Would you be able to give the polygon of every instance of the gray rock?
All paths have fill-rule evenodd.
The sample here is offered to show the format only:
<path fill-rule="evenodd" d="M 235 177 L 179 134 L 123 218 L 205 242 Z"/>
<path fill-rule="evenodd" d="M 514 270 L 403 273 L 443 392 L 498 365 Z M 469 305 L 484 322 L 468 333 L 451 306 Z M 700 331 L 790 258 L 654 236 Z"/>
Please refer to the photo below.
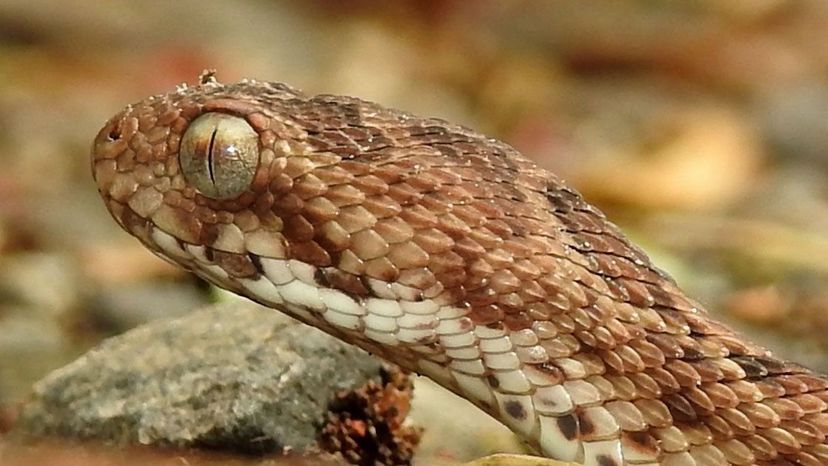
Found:
<path fill-rule="evenodd" d="M 23 436 L 51 436 L 101 439 L 111 442 L 203 447 L 252 452 L 278 451 L 286 448 L 302 451 L 314 448 L 318 429 L 325 422 L 328 403 L 339 390 L 357 387 L 378 376 L 381 363 L 359 349 L 342 343 L 313 328 L 298 323 L 276 312 L 244 302 L 208 307 L 179 319 L 154 322 L 108 340 L 74 362 L 52 373 L 35 385 L 33 398 L 25 407 L 14 431 Z"/>

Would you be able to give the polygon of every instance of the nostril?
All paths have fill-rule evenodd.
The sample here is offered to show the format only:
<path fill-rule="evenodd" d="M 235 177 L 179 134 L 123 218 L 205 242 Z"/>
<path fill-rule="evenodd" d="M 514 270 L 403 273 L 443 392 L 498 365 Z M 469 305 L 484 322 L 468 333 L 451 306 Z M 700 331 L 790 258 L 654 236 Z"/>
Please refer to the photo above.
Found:
<path fill-rule="evenodd" d="M 120 139 L 122 134 L 121 127 L 121 122 L 119 121 L 113 125 L 108 134 L 108 138 L 110 141 L 114 141 Z"/>

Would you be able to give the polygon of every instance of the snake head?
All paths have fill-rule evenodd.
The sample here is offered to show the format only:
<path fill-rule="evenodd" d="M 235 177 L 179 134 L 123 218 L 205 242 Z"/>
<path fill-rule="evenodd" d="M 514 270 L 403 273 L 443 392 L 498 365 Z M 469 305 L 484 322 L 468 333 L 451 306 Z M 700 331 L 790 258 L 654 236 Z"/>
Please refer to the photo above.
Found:
<path fill-rule="evenodd" d="M 333 165 L 342 158 L 331 153 L 321 153 L 305 141 L 310 134 L 296 122 L 290 111 L 307 100 L 301 93 L 283 84 L 246 81 L 224 86 L 207 75 L 197 86 L 182 86 L 165 95 L 154 96 L 129 106 L 110 120 L 97 135 L 92 150 L 93 176 L 110 212 L 119 224 L 159 255 L 201 274 L 219 275 L 221 286 L 228 286 L 228 275 L 233 278 L 254 277 L 258 272 L 250 258 L 264 257 L 283 260 L 293 257 L 315 265 L 331 265 L 331 259 L 326 251 L 314 241 L 308 213 L 313 210 L 316 222 L 332 215 L 337 208 L 320 200 L 313 202 L 310 197 L 326 188 L 318 178 L 306 175 L 318 167 Z"/>
<path fill-rule="evenodd" d="M 195 86 L 182 86 L 168 94 L 151 97 L 129 106 L 110 120 L 99 132 L 92 148 L 92 172 L 106 206 L 117 222 L 156 254 L 195 273 L 209 281 L 321 327 L 330 325 L 396 345 L 400 341 L 390 336 L 401 328 L 394 321 L 401 310 L 398 299 L 427 310 L 437 309 L 440 302 L 458 302 L 461 281 L 468 276 L 463 256 L 450 250 L 469 230 L 465 223 L 478 221 L 494 210 L 489 195 L 513 196 L 513 188 L 504 183 L 493 190 L 474 182 L 463 189 L 461 175 L 447 166 L 444 151 L 452 141 L 487 141 L 479 136 L 448 132 L 444 121 L 421 119 L 357 99 L 324 95 L 308 97 L 284 84 L 249 81 L 223 85 L 208 76 Z M 428 345 L 436 340 L 434 315 L 412 320 L 419 328 L 402 333 L 409 340 Z M 393 315 L 389 322 L 363 319 L 370 307 Z M 493 244 L 501 241 L 490 232 L 481 232 L 481 239 Z M 441 221 L 437 215 L 450 209 L 454 212 Z M 451 163 L 472 162 L 457 156 Z M 470 329 L 473 323 L 466 318 L 461 325 Z M 444 150 L 427 146 L 443 142 Z M 478 271 L 474 281 L 485 281 Z"/>
<path fill-rule="evenodd" d="M 111 213 L 122 226 L 150 245 L 158 242 L 151 239 L 154 229 L 190 244 L 206 244 L 228 252 L 244 253 L 243 231 L 264 228 L 281 230 L 281 220 L 264 206 L 272 179 L 271 172 L 286 168 L 286 156 L 292 149 L 289 142 L 298 137 L 272 111 L 271 100 L 295 99 L 300 93 L 282 85 L 246 82 L 224 87 L 208 76 L 196 87 L 183 86 L 166 95 L 154 96 L 130 106 L 112 118 L 97 135 L 92 150 L 93 175 Z"/>

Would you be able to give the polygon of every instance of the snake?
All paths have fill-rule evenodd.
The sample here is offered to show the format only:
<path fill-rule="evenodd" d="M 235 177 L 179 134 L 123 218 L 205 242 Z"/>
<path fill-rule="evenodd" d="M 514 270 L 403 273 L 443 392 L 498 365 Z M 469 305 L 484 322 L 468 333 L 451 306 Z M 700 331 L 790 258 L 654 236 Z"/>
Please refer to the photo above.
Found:
<path fill-rule="evenodd" d="M 422 117 L 349 96 L 306 94 L 286 84 L 248 79 L 224 84 L 207 71 L 195 82 L 130 105 L 109 120 L 95 138 L 91 153 L 92 173 L 107 209 L 119 225 L 157 255 L 222 288 L 279 311 L 411 371 L 429 377 L 503 423 L 544 457 L 594 466 L 828 465 L 828 377 L 781 359 L 712 318 L 702 305 L 685 295 L 676 282 L 576 190 L 505 143 L 441 119 Z"/>

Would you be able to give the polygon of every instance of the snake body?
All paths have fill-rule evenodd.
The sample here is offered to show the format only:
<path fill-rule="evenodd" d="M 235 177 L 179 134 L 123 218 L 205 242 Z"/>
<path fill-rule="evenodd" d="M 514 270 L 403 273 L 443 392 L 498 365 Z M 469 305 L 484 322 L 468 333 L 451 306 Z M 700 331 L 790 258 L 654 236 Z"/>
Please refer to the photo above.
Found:
<path fill-rule="evenodd" d="M 308 96 L 284 84 L 252 81 L 223 85 L 207 74 L 199 82 L 130 106 L 107 122 L 94 141 L 91 166 L 102 197 L 117 222 L 154 252 L 219 286 L 283 312 L 411 370 L 426 375 L 491 414 L 548 457 L 593 466 L 828 465 L 828 378 L 777 358 L 712 319 L 594 207 L 563 182 L 504 143 L 442 120 L 420 117 L 350 97 L 328 95 Z"/>

